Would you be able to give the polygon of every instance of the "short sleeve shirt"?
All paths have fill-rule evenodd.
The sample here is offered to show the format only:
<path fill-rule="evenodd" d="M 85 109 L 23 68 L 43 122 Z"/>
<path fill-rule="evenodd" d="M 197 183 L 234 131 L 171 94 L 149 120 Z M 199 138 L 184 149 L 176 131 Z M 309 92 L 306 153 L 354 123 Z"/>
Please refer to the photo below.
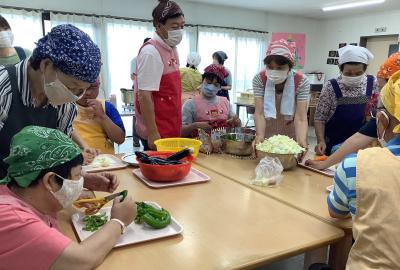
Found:
<path fill-rule="evenodd" d="M 185 125 L 191 124 L 195 122 L 196 116 L 196 110 L 195 101 L 194 103 L 193 99 L 189 99 L 183 104 L 182 109 L 182 124 Z M 229 113 L 229 119 L 234 117 L 235 115 L 234 110 L 233 112 L 232 108 L 230 104 Z M 215 104 L 218 102 L 218 98 L 216 96 L 215 98 L 210 100 L 209 103 L 210 104 Z"/>
<path fill-rule="evenodd" d="M 18 198 L 5 186 L 0 186 L 0 237 L 1 241 L 0 250 L 0 270 L 18 270 L 25 269 L 46 270 L 50 268 L 71 242 L 69 238 L 65 236 L 56 228 L 56 224 L 50 222 L 46 222 L 48 216 L 42 214 L 27 203 Z M 47 220 L 54 220 L 52 217 Z"/>
<path fill-rule="evenodd" d="M 324 86 L 319 97 L 314 119 L 317 122 L 327 123 L 335 113 L 337 105 L 337 101 L 334 89 L 330 81 L 327 81 Z M 360 97 L 366 95 L 367 81 L 367 76 L 365 76 L 362 82 L 359 86 L 355 87 L 349 87 L 344 84 L 341 75 L 336 79 L 342 92 L 343 97 Z M 379 93 L 379 89 L 376 78 L 374 78 L 373 87 L 373 94 Z"/>
<path fill-rule="evenodd" d="M 309 101 L 310 91 L 310 84 L 307 77 L 303 75 L 303 76 L 299 84 L 298 88 L 296 92 L 296 100 L 302 102 L 300 101 L 304 101 L 308 102 Z M 253 88 L 254 96 L 257 97 L 264 98 L 265 90 L 265 85 L 262 81 L 261 76 L 262 75 L 258 74 L 253 78 Z"/>
<path fill-rule="evenodd" d="M 161 79 L 163 73 L 164 67 L 161 56 L 157 49 L 151 44 L 146 44 L 141 50 L 137 58 L 137 63 L 136 61 L 137 69 L 137 77 L 138 89 L 144 91 L 159 91 Z M 159 42 L 164 43 L 164 41 L 156 34 L 154 34 L 153 39 Z"/>

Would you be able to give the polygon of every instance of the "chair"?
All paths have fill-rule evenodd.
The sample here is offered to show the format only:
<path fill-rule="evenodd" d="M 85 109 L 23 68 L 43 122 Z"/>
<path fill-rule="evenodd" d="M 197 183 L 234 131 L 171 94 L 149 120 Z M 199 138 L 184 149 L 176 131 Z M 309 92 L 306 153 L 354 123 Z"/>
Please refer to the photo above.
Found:
<path fill-rule="evenodd" d="M 253 125 L 254 123 L 254 119 L 255 107 L 251 106 L 246 106 L 247 120 L 245 126 L 246 127 L 254 127 L 254 125 L 250 126 L 248 125 L 250 121 L 253 121 Z"/>

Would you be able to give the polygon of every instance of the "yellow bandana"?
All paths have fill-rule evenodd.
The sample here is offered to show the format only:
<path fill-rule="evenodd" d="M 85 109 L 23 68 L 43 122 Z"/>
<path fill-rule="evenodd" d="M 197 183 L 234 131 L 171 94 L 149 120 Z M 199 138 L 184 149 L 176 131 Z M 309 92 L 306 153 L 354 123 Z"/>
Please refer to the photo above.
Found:
<path fill-rule="evenodd" d="M 398 120 L 400 121 L 400 71 L 399 71 L 394 74 L 390 78 L 388 82 L 382 89 L 380 95 L 380 97 L 384 106 L 388 112 Z M 400 124 L 394 128 L 393 132 L 396 133 L 400 133 Z"/>

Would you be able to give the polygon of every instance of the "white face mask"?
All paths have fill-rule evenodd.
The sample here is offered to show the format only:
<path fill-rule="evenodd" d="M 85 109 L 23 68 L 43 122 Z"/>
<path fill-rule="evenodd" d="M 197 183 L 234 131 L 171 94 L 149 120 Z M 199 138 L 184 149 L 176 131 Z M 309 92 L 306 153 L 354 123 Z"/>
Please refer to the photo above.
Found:
<path fill-rule="evenodd" d="M 63 179 L 63 183 L 61 189 L 56 192 L 52 192 L 52 193 L 57 200 L 61 205 L 64 209 L 70 206 L 74 201 L 78 199 L 83 189 L 83 186 L 84 180 L 82 176 L 79 180 L 75 180 L 65 179 L 59 176 L 57 176 Z"/>
<path fill-rule="evenodd" d="M 357 87 L 361 86 L 361 84 L 363 80 L 365 75 L 364 74 L 359 76 L 353 77 L 342 75 L 342 81 L 346 86 L 351 87 Z"/>
<path fill-rule="evenodd" d="M 9 30 L 5 31 L 0 31 L 0 48 L 8 48 L 12 47 L 13 42 L 14 38 L 13 33 Z"/>
<path fill-rule="evenodd" d="M 271 70 L 267 69 L 266 71 L 266 75 L 269 80 L 270 80 L 275 84 L 280 84 L 284 82 L 287 79 L 288 75 L 288 71 L 286 70 Z"/>
<path fill-rule="evenodd" d="M 61 105 L 64 104 L 76 102 L 79 98 L 79 97 L 75 95 L 57 78 L 54 82 L 46 83 L 44 85 L 44 91 L 46 96 L 47 96 L 49 103 L 55 106 Z"/>
<path fill-rule="evenodd" d="M 168 37 L 165 41 L 170 47 L 174 47 L 178 45 L 182 40 L 183 36 L 183 29 L 180 29 L 176 30 L 168 31 Z"/>

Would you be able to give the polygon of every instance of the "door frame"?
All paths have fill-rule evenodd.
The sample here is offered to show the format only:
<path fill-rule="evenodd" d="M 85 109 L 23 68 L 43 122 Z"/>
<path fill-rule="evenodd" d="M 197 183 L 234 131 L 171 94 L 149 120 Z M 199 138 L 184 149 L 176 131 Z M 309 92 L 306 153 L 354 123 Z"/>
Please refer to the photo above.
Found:
<path fill-rule="evenodd" d="M 367 40 L 370 38 L 388 37 L 393 37 L 397 38 L 398 43 L 399 45 L 399 37 L 400 39 L 399 34 L 390 34 L 386 35 L 377 35 L 365 36 L 361 36 L 360 39 L 359 45 L 362 47 L 366 47 L 367 45 Z"/>

